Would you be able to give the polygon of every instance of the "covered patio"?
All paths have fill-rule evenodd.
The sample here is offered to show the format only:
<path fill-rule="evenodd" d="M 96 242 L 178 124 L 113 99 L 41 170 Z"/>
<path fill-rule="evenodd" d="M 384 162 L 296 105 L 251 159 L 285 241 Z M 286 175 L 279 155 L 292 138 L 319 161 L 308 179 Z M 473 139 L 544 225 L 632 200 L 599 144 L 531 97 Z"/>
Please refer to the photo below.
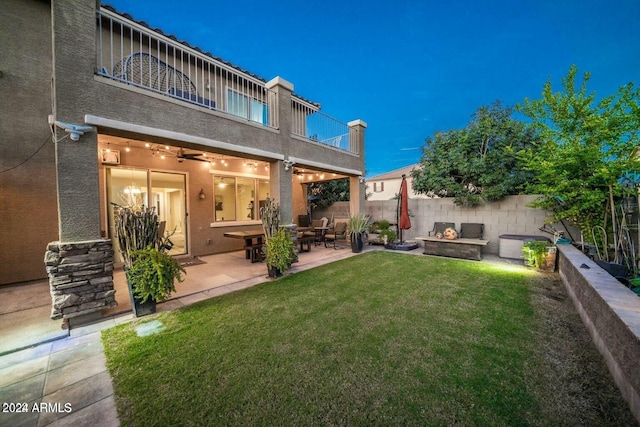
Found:
<path fill-rule="evenodd" d="M 43 280 L 9 286 L 0 287 L 0 334 L 3 338 L 0 342 L 0 355 L 31 347 L 43 343 L 75 335 L 77 330 L 62 329 L 62 320 L 50 320 L 51 302 L 48 280 Z M 176 291 L 168 301 L 158 304 L 158 312 L 171 310 L 203 300 L 256 285 L 273 279 L 268 278 L 265 262 L 252 263 L 244 257 L 246 253 L 242 250 L 227 253 L 196 257 L 179 257 L 187 272 L 182 283 L 176 283 Z M 102 319 L 94 324 L 77 329 L 83 331 L 98 330 L 132 320 L 133 316 L 124 272 L 121 267 L 116 267 L 113 276 L 118 306 L 104 311 Z M 311 244 L 311 252 L 301 252 L 289 272 L 290 274 L 356 255 L 347 245 L 337 250 Z M 365 246 L 365 251 L 382 249 L 378 246 Z M 421 254 L 421 250 L 415 250 L 416 254 Z"/>

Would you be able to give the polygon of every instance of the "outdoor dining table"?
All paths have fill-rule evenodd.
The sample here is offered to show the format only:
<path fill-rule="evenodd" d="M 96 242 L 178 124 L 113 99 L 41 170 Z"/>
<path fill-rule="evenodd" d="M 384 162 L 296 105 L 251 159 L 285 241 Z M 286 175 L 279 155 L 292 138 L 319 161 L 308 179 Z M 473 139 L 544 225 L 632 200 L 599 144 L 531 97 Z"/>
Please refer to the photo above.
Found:
<path fill-rule="evenodd" d="M 259 245 L 262 244 L 264 236 L 264 232 L 261 228 L 260 230 L 251 230 L 239 231 L 225 232 L 224 237 L 239 239 L 244 239 L 245 243 L 245 247 L 251 247 L 255 244 Z M 251 259 L 251 249 L 246 249 L 245 252 L 246 259 Z M 254 239 L 256 240 L 254 244 Z"/>

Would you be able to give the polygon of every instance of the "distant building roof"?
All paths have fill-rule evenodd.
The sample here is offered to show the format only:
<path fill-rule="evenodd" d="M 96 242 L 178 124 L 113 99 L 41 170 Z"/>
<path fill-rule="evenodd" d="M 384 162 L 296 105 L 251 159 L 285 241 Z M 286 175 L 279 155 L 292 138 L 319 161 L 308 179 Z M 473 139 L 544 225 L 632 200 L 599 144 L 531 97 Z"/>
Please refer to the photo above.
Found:
<path fill-rule="evenodd" d="M 387 172 L 382 174 L 367 178 L 368 181 L 375 181 L 389 179 L 400 179 L 403 174 L 409 176 L 411 171 L 415 169 L 419 168 L 420 164 L 414 164 L 402 168 Z"/>

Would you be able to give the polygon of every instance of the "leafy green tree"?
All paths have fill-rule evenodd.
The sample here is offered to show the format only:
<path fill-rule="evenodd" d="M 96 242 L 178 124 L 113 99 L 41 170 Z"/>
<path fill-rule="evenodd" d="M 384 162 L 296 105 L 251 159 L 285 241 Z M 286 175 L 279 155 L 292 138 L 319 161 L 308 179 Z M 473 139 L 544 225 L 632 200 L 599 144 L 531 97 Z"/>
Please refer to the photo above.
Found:
<path fill-rule="evenodd" d="M 438 132 L 432 137 L 427 138 L 420 163 L 421 167 L 412 172 L 414 190 L 420 193 L 454 197 L 456 205 L 475 206 L 485 201 L 495 201 L 512 194 L 518 194 L 525 184 L 533 178 L 532 173 L 523 169 L 522 162 L 517 158 L 517 153 L 530 147 L 535 139 L 535 133 L 523 123 L 512 118 L 513 108 L 503 106 L 499 100 L 491 105 L 479 108 L 472 116 L 472 121 L 463 129 Z"/>
<path fill-rule="evenodd" d="M 330 207 L 334 202 L 341 201 L 349 201 L 350 193 L 350 186 L 348 178 L 334 180 L 310 183 L 307 188 L 307 194 L 311 197 L 310 201 L 312 209 Z"/>
<path fill-rule="evenodd" d="M 633 83 L 620 87 L 616 94 L 606 97 L 596 103 L 596 93 L 586 91 L 591 74 L 585 72 L 580 87 L 576 85 L 577 68 L 572 66 L 563 81 L 563 91 L 554 93 L 550 80 L 544 86 L 541 99 L 535 100 L 525 99 L 516 109 L 532 120 L 532 125 L 541 137 L 532 147 L 523 151 L 521 157 L 526 163 L 528 169 L 536 174 L 537 179 L 529 184 L 528 191 L 540 195 L 532 206 L 552 211 L 555 221 L 567 220 L 579 226 L 589 238 L 594 226 L 605 226 L 605 217 L 610 208 L 609 202 L 610 190 L 619 195 L 622 189 L 615 184 L 625 172 L 638 171 L 638 159 L 632 152 L 639 142 L 640 120 L 640 91 L 634 90 Z"/>

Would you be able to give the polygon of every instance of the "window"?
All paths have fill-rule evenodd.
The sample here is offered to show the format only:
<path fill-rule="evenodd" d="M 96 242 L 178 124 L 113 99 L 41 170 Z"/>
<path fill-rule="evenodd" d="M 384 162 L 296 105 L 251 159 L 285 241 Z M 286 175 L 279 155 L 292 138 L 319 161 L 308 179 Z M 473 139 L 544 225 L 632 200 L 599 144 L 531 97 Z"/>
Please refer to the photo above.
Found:
<path fill-rule="evenodd" d="M 264 203 L 269 193 L 269 181 L 245 177 L 221 176 L 214 176 L 214 217 L 216 222 L 237 221 L 251 221 L 259 219 L 259 209 Z M 255 194 L 258 194 L 258 200 L 256 200 Z"/>
<path fill-rule="evenodd" d="M 259 123 L 264 124 L 268 124 L 268 109 L 266 104 L 241 93 L 227 88 L 227 112 L 234 115 Z"/>
<path fill-rule="evenodd" d="M 374 189 L 373 187 L 374 192 L 380 192 L 384 191 L 384 182 L 374 182 L 373 185 Z"/>

